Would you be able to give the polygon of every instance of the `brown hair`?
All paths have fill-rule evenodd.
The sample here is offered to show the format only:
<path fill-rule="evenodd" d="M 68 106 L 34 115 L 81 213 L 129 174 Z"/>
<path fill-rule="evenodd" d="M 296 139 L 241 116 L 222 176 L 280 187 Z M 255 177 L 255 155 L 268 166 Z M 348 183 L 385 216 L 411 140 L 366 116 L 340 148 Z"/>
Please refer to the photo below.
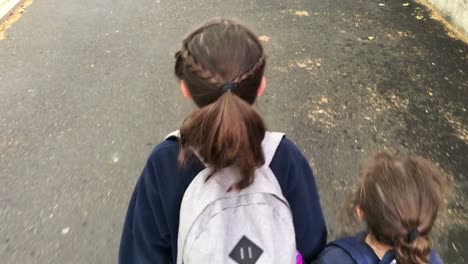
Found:
<path fill-rule="evenodd" d="M 428 236 L 435 222 L 439 208 L 444 198 L 447 184 L 445 176 L 435 164 L 419 156 L 413 155 L 406 156 L 384 152 L 373 156 L 361 170 L 357 188 L 353 195 L 349 213 L 357 220 L 356 210 L 357 206 L 363 211 L 366 224 L 369 232 L 378 242 L 391 246 L 395 249 L 397 262 L 401 264 L 413 264 L 428 263 L 432 242 Z"/>
<path fill-rule="evenodd" d="M 261 145 L 266 130 L 264 121 L 251 105 L 255 102 L 262 79 L 266 61 L 262 46 L 255 34 L 244 26 L 234 21 L 225 19 L 216 19 L 200 27 L 190 34 L 183 42 L 181 50 L 176 53 L 175 74 L 179 80 L 184 81 L 196 105 L 200 108 L 190 114 L 184 121 L 180 129 L 181 137 L 181 148 L 179 159 L 182 163 L 195 151 L 208 164 L 214 169 L 213 173 L 225 167 L 237 164 L 241 173 L 241 179 L 232 187 L 239 189 L 245 188 L 252 182 L 255 168 L 264 164 L 264 157 Z"/>

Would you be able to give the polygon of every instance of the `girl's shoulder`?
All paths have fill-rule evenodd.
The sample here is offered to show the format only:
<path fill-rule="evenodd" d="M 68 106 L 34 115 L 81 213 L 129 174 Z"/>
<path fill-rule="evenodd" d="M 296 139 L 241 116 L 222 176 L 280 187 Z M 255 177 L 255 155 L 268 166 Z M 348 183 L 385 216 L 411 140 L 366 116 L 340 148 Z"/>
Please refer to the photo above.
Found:
<path fill-rule="evenodd" d="M 181 167 L 178 160 L 180 146 L 176 137 L 171 137 L 164 140 L 155 147 L 149 156 L 147 162 L 159 172 L 156 177 L 161 178 L 175 178 L 173 177 L 167 177 L 167 174 L 172 174 L 176 172 L 180 174 L 188 175 L 188 178 L 192 179 L 205 167 L 201 161 L 195 156 L 193 156 Z M 295 182 L 298 180 L 293 177 L 301 177 L 304 173 L 291 173 L 291 169 L 299 172 L 310 171 L 309 164 L 295 144 L 286 137 L 283 137 L 275 153 L 272 161 L 270 167 L 277 178 L 283 190 L 285 190 L 289 182 Z M 308 177 L 311 175 L 308 174 L 302 177 Z M 182 177 L 174 177 L 178 179 Z"/>
<path fill-rule="evenodd" d="M 338 239 L 333 241 L 329 243 L 319 257 L 316 263 L 324 264 L 333 263 L 342 263 L 346 264 L 363 263 L 379 263 L 379 258 L 370 247 L 365 243 L 364 238 L 367 232 L 360 232 L 353 236 L 349 236 Z"/>
<path fill-rule="evenodd" d="M 340 263 L 344 264 L 367 263 L 380 263 L 381 260 L 378 257 L 374 252 L 371 247 L 367 245 L 364 240 L 365 232 L 361 232 L 356 235 L 342 238 L 329 243 L 313 264 L 323 264 Z M 431 250 L 430 259 L 430 264 L 443 264 L 443 262 L 438 254 L 433 250 Z M 382 262 L 388 263 L 388 260 L 394 260 L 394 252 L 387 252 L 383 258 Z"/>
<path fill-rule="evenodd" d="M 273 159 L 272 162 L 273 163 L 277 161 L 281 161 L 281 163 L 285 163 L 283 162 L 288 161 L 294 162 L 296 161 L 305 159 L 301 151 L 294 142 L 293 142 L 286 136 L 284 136 L 279 145 L 276 151 Z"/>
<path fill-rule="evenodd" d="M 322 252 L 319 256 L 316 261 L 313 262 L 313 264 L 332 264 L 336 263 L 345 264 L 353 264 L 355 263 L 353 259 L 346 251 L 339 247 L 331 245 L 328 245 Z"/>
<path fill-rule="evenodd" d="M 163 159 L 177 160 L 179 151 L 179 145 L 178 141 L 176 137 L 169 137 L 154 147 L 149 157 L 149 160 L 156 161 Z M 302 157 L 302 153 L 294 143 L 289 139 L 285 136 L 280 143 L 276 152 L 274 159 L 285 161 L 286 160 L 295 160 L 298 156 Z"/>
<path fill-rule="evenodd" d="M 179 150 L 179 144 L 176 138 L 169 138 L 164 140 L 154 147 L 152 151 L 149 156 L 148 160 L 151 162 L 172 161 L 177 161 Z"/>
<path fill-rule="evenodd" d="M 300 155 L 301 151 L 298 149 L 297 145 L 288 138 L 287 135 L 285 135 L 282 140 L 279 146 L 277 151 L 283 151 L 295 153 L 299 153 Z"/>

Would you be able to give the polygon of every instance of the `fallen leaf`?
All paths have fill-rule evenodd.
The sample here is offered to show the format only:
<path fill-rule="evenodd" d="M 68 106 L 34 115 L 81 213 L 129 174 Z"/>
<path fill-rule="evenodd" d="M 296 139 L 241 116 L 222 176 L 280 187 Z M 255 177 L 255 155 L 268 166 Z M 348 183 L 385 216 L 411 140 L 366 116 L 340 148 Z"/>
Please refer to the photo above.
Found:
<path fill-rule="evenodd" d="M 370 40 L 374 40 L 376 38 L 373 36 L 368 36 L 367 38 Z"/>
<path fill-rule="evenodd" d="M 271 38 L 269 36 L 263 35 L 259 37 L 259 40 L 263 42 L 268 42 Z"/>
<path fill-rule="evenodd" d="M 417 14 L 416 19 L 421 20 L 425 17 L 421 15 L 418 15 Z"/>
<path fill-rule="evenodd" d="M 408 3 L 403 3 L 402 6 L 407 7 L 411 4 Z"/>
<path fill-rule="evenodd" d="M 297 11 L 296 10 L 295 15 L 300 16 L 309 16 L 309 13 L 306 11 Z"/>
<path fill-rule="evenodd" d="M 297 66 L 301 68 L 306 68 L 307 66 L 307 64 L 305 63 L 300 62 L 296 62 Z"/>
<path fill-rule="evenodd" d="M 296 65 L 301 68 L 309 68 L 310 66 L 313 62 L 310 58 L 305 58 L 307 59 L 296 60 Z"/>
<path fill-rule="evenodd" d="M 320 103 L 324 103 L 327 104 L 328 102 L 328 98 L 326 97 L 322 97 L 320 101 Z"/>

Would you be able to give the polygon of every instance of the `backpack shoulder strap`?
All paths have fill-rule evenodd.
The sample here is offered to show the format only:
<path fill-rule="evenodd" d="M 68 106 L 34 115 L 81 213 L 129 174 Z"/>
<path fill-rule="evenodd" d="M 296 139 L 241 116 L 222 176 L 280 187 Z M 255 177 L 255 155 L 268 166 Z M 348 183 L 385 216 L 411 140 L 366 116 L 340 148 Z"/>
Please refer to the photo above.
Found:
<path fill-rule="evenodd" d="M 360 264 L 374 264 L 375 260 L 368 248 L 364 246 L 362 242 L 358 237 L 351 236 L 345 238 L 334 241 L 329 244 L 329 246 L 335 246 L 340 248 L 346 252 L 353 259 L 355 263 Z"/>
<path fill-rule="evenodd" d="M 176 138 L 178 138 L 176 139 L 180 138 L 180 130 L 175 130 L 177 131 L 174 131 L 169 134 L 165 137 L 165 140 Z"/>
<path fill-rule="evenodd" d="M 269 166 L 276 152 L 276 151 L 285 135 L 284 133 L 275 132 L 271 132 L 267 131 L 264 138 L 262 142 L 262 146 L 264 154 L 265 162 L 264 166 Z"/>
<path fill-rule="evenodd" d="M 396 254 L 394 250 L 393 249 L 388 251 L 387 251 L 382 258 L 380 262 L 380 264 L 389 264 L 393 263 L 396 259 Z"/>
<path fill-rule="evenodd" d="M 276 132 L 271 132 L 267 131 L 262 142 L 262 148 L 264 153 L 265 163 L 260 167 L 256 169 L 255 175 L 255 179 L 251 185 L 247 188 L 241 191 L 243 193 L 267 193 L 271 194 L 275 196 L 288 206 L 289 204 L 282 192 L 282 190 L 277 178 L 272 171 L 270 167 L 270 164 L 285 134 Z"/>

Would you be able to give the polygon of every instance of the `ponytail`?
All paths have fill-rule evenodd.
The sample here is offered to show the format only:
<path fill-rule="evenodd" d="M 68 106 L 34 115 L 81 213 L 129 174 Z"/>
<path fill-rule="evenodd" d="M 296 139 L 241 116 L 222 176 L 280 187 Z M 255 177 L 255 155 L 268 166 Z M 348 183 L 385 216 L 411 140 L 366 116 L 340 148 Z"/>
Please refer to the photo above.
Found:
<path fill-rule="evenodd" d="M 406 238 L 400 238 L 395 241 L 395 247 L 396 259 L 398 264 L 425 264 L 429 263 L 429 259 L 432 243 L 428 236 L 418 236 L 413 240 L 408 242 Z"/>
<path fill-rule="evenodd" d="M 181 149 L 179 157 L 179 161 L 183 163 L 189 155 L 195 152 L 208 164 L 213 168 L 212 174 L 223 168 L 233 165 L 237 165 L 241 173 L 241 178 L 233 187 L 236 189 L 243 189 L 252 183 L 255 169 L 259 166 L 263 165 L 265 161 L 261 145 L 263 139 L 266 131 L 265 125 L 263 120 L 253 107 L 229 90 L 223 94 L 220 98 L 213 103 L 199 109 L 190 114 L 184 121 L 180 129 L 181 137 Z"/>

